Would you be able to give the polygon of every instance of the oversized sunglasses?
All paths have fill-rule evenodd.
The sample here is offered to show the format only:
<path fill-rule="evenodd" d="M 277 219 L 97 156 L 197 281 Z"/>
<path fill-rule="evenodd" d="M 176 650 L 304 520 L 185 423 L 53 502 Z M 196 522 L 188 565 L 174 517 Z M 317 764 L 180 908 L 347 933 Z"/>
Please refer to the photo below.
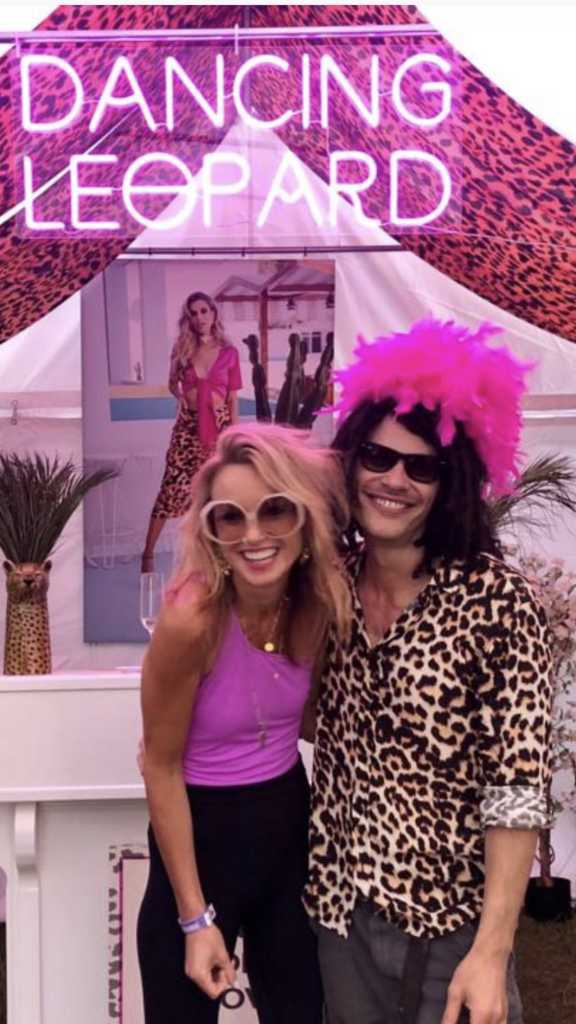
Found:
<path fill-rule="evenodd" d="M 297 498 L 285 493 L 277 493 L 263 497 L 252 512 L 248 512 L 237 502 L 222 500 L 213 500 L 203 507 L 200 514 L 203 531 L 208 538 L 214 542 L 223 545 L 238 543 L 246 538 L 250 523 L 256 522 L 261 533 L 269 538 L 287 538 L 303 526 L 305 519 L 305 508 Z"/>
<path fill-rule="evenodd" d="M 359 447 L 358 453 L 360 462 L 363 468 L 373 473 L 385 473 L 391 470 L 398 462 L 402 462 L 407 475 L 412 481 L 428 484 L 438 480 L 446 463 L 438 454 L 405 454 L 388 447 L 372 442 L 364 442 Z"/>

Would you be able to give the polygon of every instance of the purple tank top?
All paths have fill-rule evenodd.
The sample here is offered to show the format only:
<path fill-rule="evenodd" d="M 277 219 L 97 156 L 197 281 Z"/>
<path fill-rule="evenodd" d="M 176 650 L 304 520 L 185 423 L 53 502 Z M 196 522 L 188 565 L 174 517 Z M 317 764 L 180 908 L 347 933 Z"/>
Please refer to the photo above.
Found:
<path fill-rule="evenodd" d="M 186 783 L 210 786 L 226 786 L 256 783 L 276 777 L 290 770 L 298 760 L 298 740 L 303 708 L 310 689 L 312 662 L 307 659 L 295 664 L 282 654 L 264 652 L 249 643 L 236 616 L 231 614 L 216 662 L 211 670 L 200 681 L 194 705 L 183 758 L 183 772 Z"/>

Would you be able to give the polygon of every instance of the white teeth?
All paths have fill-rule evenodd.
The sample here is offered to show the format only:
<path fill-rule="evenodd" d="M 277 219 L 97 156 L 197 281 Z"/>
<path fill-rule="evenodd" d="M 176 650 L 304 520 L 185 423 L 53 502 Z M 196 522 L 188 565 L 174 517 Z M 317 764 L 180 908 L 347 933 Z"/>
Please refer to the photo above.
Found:
<path fill-rule="evenodd" d="M 257 551 L 246 551 L 242 552 L 244 558 L 249 561 L 261 562 L 271 558 L 275 555 L 276 551 L 275 549 L 265 549 Z"/>
<path fill-rule="evenodd" d="M 373 499 L 376 505 L 384 509 L 393 510 L 403 510 L 409 507 L 406 503 L 397 502 L 389 499 L 374 497 Z"/>

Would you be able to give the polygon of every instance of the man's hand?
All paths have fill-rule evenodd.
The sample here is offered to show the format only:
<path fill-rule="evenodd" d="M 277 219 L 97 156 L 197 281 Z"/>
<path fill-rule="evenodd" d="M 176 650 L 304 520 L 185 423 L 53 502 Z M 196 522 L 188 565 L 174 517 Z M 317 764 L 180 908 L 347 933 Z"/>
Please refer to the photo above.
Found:
<path fill-rule="evenodd" d="M 459 1024 L 460 1014 L 464 1007 L 468 1009 L 470 1016 L 470 1024 L 507 1024 L 507 1003 L 506 988 L 507 960 L 501 956 L 490 956 L 473 948 L 456 969 L 449 987 L 447 1001 L 441 1024 Z"/>
<path fill-rule="evenodd" d="M 185 974 L 212 999 L 217 999 L 236 983 L 236 973 L 227 951 L 221 932 L 214 924 L 186 936 Z"/>

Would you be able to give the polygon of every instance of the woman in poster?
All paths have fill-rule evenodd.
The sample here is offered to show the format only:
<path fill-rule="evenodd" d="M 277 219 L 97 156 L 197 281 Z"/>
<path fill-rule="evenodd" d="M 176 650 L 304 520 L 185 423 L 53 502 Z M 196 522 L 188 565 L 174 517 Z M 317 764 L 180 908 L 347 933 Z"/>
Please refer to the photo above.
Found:
<path fill-rule="evenodd" d="M 243 387 L 237 349 L 226 340 L 216 305 L 210 296 L 202 292 L 194 292 L 188 296 L 183 306 L 178 326 L 178 338 L 171 354 L 169 380 L 169 390 L 179 403 L 178 413 L 170 438 L 162 482 L 152 511 L 141 562 L 141 572 L 154 571 L 154 549 L 167 519 L 181 517 L 191 504 L 190 488 L 194 476 L 213 452 L 218 436 L 224 428 L 237 421 L 237 393 Z"/>
<path fill-rule="evenodd" d="M 300 899 L 307 872 L 308 781 L 298 750 L 298 735 L 306 735 L 313 677 L 320 663 L 330 623 L 344 637 L 350 616 L 349 591 L 337 557 L 336 542 L 345 521 L 346 501 L 340 471 L 331 452 L 311 448 L 297 432 L 264 423 L 228 429 L 218 442 L 216 454 L 195 478 L 193 504 L 183 527 L 184 555 L 148 649 L 141 678 L 145 745 L 144 774 L 150 814 L 150 875 L 139 918 L 138 941 L 146 1024 L 217 1024 L 220 997 L 235 981 L 232 954 L 241 929 L 248 977 L 260 1024 L 321 1024 L 323 999 L 314 939 Z"/>

